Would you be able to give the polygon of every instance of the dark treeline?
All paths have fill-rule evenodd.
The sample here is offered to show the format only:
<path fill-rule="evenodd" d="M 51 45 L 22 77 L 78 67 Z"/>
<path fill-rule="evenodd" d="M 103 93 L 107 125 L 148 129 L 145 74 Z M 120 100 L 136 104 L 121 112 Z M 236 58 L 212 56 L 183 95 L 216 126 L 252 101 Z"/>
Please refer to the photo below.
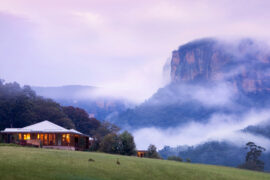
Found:
<path fill-rule="evenodd" d="M 21 86 L 17 83 L 6 83 L 2 80 L 0 80 L 0 130 L 7 128 L 19 128 L 23 127 L 46 120 L 50 121 L 66 128 L 73 128 L 83 133 L 91 136 L 94 140 L 90 149 L 90 150 L 97 151 L 97 150 L 110 153 L 114 153 L 128 155 L 134 155 L 136 147 L 132 135 L 127 132 L 119 133 L 120 129 L 115 125 L 108 122 L 102 122 L 94 118 L 90 118 L 87 112 L 82 109 L 70 106 L 62 106 L 51 99 L 49 99 L 39 96 L 28 86 L 19 87 Z"/>
<path fill-rule="evenodd" d="M 59 104 L 50 99 L 44 98 L 37 95 L 29 86 L 25 86 L 21 87 L 18 83 L 5 83 L 2 79 L 0 82 L 0 129 L 2 130 L 6 128 L 19 128 L 39 122 L 44 120 L 48 120 L 66 128 L 75 128 L 84 133 L 89 134 L 89 130 L 87 131 L 81 127 L 87 126 L 91 129 L 97 127 L 91 125 L 99 122 L 97 120 L 88 118 L 87 113 L 83 110 L 77 108 L 63 107 Z M 73 114 L 69 113 L 71 108 L 73 110 Z M 82 121 L 86 124 L 81 125 Z"/>

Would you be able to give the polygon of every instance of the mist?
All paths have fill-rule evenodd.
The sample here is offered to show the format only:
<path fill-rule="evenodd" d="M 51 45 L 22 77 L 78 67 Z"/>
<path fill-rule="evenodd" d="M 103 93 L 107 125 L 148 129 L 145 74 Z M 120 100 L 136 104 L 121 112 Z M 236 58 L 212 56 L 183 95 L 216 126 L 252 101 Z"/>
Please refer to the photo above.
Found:
<path fill-rule="evenodd" d="M 178 127 L 168 128 L 164 129 L 155 127 L 143 128 L 133 131 L 133 136 L 134 134 L 136 144 L 138 149 L 147 149 L 148 145 L 152 144 L 156 145 L 158 149 L 168 146 L 175 147 L 181 145 L 195 146 L 202 143 L 210 141 L 226 141 L 232 143 L 237 146 L 244 146 L 247 142 L 252 141 L 268 149 L 270 148 L 270 140 L 262 136 L 258 136 L 248 133 L 242 131 L 245 127 L 252 125 L 265 124 L 269 124 L 270 114 L 268 113 L 270 109 L 260 110 L 261 111 L 252 110 L 241 116 L 233 115 L 219 114 L 215 114 L 209 119 L 207 123 L 203 123 L 197 122 L 192 121 Z"/>

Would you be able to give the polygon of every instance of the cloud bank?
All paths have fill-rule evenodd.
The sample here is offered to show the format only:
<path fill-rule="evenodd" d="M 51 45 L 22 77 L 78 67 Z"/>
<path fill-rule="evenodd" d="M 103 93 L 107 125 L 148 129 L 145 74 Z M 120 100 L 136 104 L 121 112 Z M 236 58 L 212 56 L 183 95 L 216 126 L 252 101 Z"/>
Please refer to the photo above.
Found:
<path fill-rule="evenodd" d="M 133 134 L 134 135 L 136 144 L 138 149 L 147 149 L 149 144 L 154 144 L 160 149 L 167 145 L 173 147 L 180 145 L 190 145 L 188 146 L 197 145 L 209 141 L 215 140 L 216 141 L 227 141 L 232 143 L 238 146 L 243 146 L 246 142 L 252 141 L 268 149 L 270 148 L 270 140 L 264 137 L 242 132 L 243 129 L 250 125 L 256 125 L 265 123 L 269 122 L 270 117 L 269 110 L 265 109 L 260 111 L 252 110 L 244 115 L 243 116 L 231 115 L 219 114 L 215 114 L 209 119 L 207 123 L 192 122 L 184 124 L 179 127 L 163 129 L 154 127 L 148 128 L 144 128 L 134 131 Z"/>

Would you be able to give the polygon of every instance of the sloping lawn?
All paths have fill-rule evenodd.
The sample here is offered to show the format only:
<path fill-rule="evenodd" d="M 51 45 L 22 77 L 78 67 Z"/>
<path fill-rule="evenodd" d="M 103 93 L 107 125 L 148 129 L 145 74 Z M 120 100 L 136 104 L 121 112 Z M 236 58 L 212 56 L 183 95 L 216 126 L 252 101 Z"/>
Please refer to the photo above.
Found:
<path fill-rule="evenodd" d="M 54 150 L 22 147 L 0 146 L 0 179 L 7 180 L 13 179 L 20 180 L 42 179 L 47 180 L 51 179 L 64 180 L 70 179 L 75 180 L 82 180 L 86 179 L 95 180 L 175 180 L 235 180 L 270 180 L 270 174 L 243 170 L 232 168 L 217 166 L 185 163 L 163 160 L 159 160 L 124 156 L 112 155 L 101 153 Z M 88 161 L 90 158 L 94 160 L 94 162 Z M 120 165 L 115 162 L 119 159 Z"/>

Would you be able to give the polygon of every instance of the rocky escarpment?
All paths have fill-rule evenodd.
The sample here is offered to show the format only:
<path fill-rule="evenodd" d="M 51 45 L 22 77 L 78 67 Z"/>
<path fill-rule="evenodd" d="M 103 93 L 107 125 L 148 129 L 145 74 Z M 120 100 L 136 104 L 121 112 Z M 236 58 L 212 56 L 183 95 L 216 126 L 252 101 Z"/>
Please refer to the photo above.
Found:
<path fill-rule="evenodd" d="M 270 91 L 270 58 L 269 54 L 259 48 L 259 45 L 248 39 L 242 40 L 236 44 L 222 43 L 212 39 L 201 40 L 192 42 L 179 47 L 179 49 L 172 52 L 171 69 L 171 81 L 174 83 L 193 82 L 216 81 L 226 80 L 232 83 L 237 90 L 247 92 Z"/>
<path fill-rule="evenodd" d="M 126 110 L 114 118 L 114 122 L 120 126 L 136 128 L 157 126 L 160 127 L 171 127 L 180 126 L 191 121 L 204 122 L 208 122 L 215 114 L 231 115 L 237 117 L 245 114 L 253 109 L 270 108 L 270 58 L 268 49 L 252 40 L 246 39 L 236 42 L 230 43 L 212 39 L 205 39 L 194 41 L 180 46 L 178 50 L 173 51 L 171 62 L 171 82 L 166 86 L 161 88 L 150 98 L 142 104 L 133 109 Z"/>

